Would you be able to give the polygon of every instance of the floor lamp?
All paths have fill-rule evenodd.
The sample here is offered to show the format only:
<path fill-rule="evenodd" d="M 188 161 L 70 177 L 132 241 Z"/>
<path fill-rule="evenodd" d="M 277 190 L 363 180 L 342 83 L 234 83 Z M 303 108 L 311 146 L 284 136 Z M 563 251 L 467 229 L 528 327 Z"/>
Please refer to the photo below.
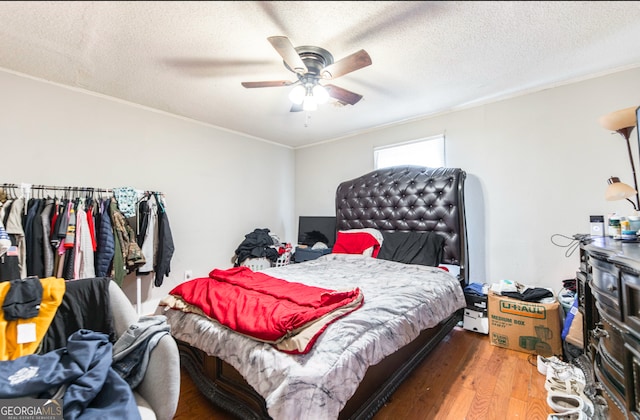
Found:
<path fill-rule="evenodd" d="M 632 172 L 634 187 L 629 186 L 628 184 L 622 183 L 618 177 L 610 177 L 608 181 L 608 186 L 605 192 L 605 199 L 610 201 L 624 199 L 631 202 L 636 212 L 640 209 L 640 196 L 638 190 L 638 186 L 634 161 L 630 144 L 630 136 L 637 123 L 640 113 L 640 107 L 631 107 L 622 109 L 600 117 L 599 122 L 605 128 L 617 132 L 625 139 Z M 638 147 L 640 152 L 640 133 L 636 130 L 638 138 Z M 629 198 L 635 195 L 635 202 Z"/>

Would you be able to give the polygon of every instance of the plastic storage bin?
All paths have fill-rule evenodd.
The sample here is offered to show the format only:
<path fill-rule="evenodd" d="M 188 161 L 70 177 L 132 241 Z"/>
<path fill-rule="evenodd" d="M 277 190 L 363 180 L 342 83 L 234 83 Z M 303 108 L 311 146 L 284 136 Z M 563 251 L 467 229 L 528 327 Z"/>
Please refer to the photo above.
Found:
<path fill-rule="evenodd" d="M 253 271 L 260 271 L 272 267 L 279 267 L 284 266 L 290 264 L 291 260 L 291 251 L 287 251 L 280 255 L 275 262 L 273 262 L 266 258 L 248 258 L 239 265 L 249 267 Z"/>

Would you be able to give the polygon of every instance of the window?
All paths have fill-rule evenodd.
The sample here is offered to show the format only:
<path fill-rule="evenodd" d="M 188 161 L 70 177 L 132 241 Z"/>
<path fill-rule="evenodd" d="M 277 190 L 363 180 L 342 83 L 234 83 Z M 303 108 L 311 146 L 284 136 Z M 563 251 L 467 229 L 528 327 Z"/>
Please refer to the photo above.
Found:
<path fill-rule="evenodd" d="M 431 167 L 445 167 L 445 141 L 444 134 L 423 139 L 392 145 L 374 148 L 374 165 L 375 169 L 400 165 L 415 165 Z"/>

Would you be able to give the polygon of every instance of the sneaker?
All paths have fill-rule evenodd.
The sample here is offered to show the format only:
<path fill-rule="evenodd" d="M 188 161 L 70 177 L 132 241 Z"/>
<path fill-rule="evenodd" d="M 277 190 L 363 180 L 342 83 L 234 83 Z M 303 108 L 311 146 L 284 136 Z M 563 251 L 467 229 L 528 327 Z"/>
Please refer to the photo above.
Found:
<path fill-rule="evenodd" d="M 561 413 L 553 413 L 548 415 L 547 420 L 588 420 L 588 418 L 584 412 L 580 410 L 572 410 L 574 411 L 569 411 Z"/>
<path fill-rule="evenodd" d="M 547 369 L 546 382 L 556 383 L 572 381 L 577 383 L 581 391 L 584 390 L 586 383 L 586 378 L 584 372 L 579 367 L 568 364 L 564 365 L 552 365 Z"/>
<path fill-rule="evenodd" d="M 544 357 L 540 355 L 537 355 L 537 368 L 539 373 L 546 376 L 548 371 L 548 366 L 558 364 L 565 363 L 555 356 L 552 356 L 548 358 Z"/>
<path fill-rule="evenodd" d="M 568 395 L 572 395 L 579 396 L 584 391 L 584 387 L 578 382 L 574 380 L 567 380 L 563 381 L 555 379 L 546 379 L 544 385 L 546 391 L 552 393 L 558 393 Z"/>
<path fill-rule="evenodd" d="M 584 373 L 580 368 L 569 363 L 564 362 L 555 356 L 548 358 L 538 355 L 537 358 L 537 364 L 538 372 L 546 376 L 547 379 L 552 378 L 563 381 L 569 379 L 573 379 L 584 385 L 586 383 L 586 379 Z"/>
<path fill-rule="evenodd" d="M 571 413 L 577 411 L 583 411 L 587 418 L 592 419 L 595 412 L 594 406 L 590 399 L 583 394 L 576 395 L 572 394 L 567 394 L 559 392 L 550 391 L 547 396 L 547 403 L 552 410 L 557 413 Z"/>
<path fill-rule="evenodd" d="M 546 357 L 537 354 L 537 366 L 538 372 L 546 376 L 550 375 L 550 370 L 556 372 L 565 372 L 569 373 L 573 370 L 576 375 L 584 379 L 584 374 L 580 368 L 569 363 L 563 361 L 556 356 Z M 565 379 L 569 377 L 568 375 L 563 376 L 558 374 L 557 376 Z"/>
<path fill-rule="evenodd" d="M 563 394 L 559 393 L 549 392 L 547 398 L 547 403 L 551 409 L 557 413 L 573 412 L 578 411 L 583 411 L 584 403 L 580 396 Z"/>

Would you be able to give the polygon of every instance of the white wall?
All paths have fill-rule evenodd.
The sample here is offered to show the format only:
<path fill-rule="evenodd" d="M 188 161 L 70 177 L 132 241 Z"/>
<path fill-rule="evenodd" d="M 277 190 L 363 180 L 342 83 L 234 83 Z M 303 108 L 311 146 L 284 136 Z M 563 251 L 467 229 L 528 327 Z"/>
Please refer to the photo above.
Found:
<path fill-rule="evenodd" d="M 130 186 L 140 189 L 161 191 L 166 195 L 168 215 L 176 248 L 171 264 L 171 273 L 160 288 L 154 288 L 151 276 L 143 277 L 143 313 L 153 312 L 159 299 L 183 280 L 184 270 L 192 270 L 195 277 L 206 276 L 212 268 L 229 268 L 235 250 L 246 234 L 257 228 L 269 228 L 283 240 L 295 241 L 295 226 L 293 196 L 294 150 L 108 98 L 97 96 L 9 73 L 0 72 L 0 183 L 24 183 L 66 186 L 84 186 L 104 188 Z M 123 288 L 135 304 L 135 274 L 125 277 Z"/>
<path fill-rule="evenodd" d="M 550 287 L 557 291 L 562 287 L 561 280 L 574 277 L 579 263 L 578 251 L 567 257 L 567 249 L 553 244 L 551 238 L 556 234 L 569 236 L 589 232 L 589 215 L 618 211 L 625 216 L 633 210 L 627 201 L 608 202 L 603 199 L 607 179 L 614 174 L 633 186 L 624 139 L 602 128 L 597 121 L 600 116 L 619 109 L 640 105 L 640 69 L 633 69 L 509 99 L 389 127 L 345 139 L 296 150 L 296 215 L 334 215 L 334 192 L 340 182 L 373 170 L 373 147 L 446 133 L 447 166 L 464 168 L 467 172 L 466 194 L 471 281 L 492 283 L 506 278 L 533 286 Z M 635 129 L 631 137 L 634 154 L 639 150 Z M 556 238 L 556 242 L 568 245 L 571 239 Z"/>
<path fill-rule="evenodd" d="M 0 182 L 103 187 L 129 186 L 165 192 L 176 251 L 172 261 L 171 274 L 160 288 L 153 288 L 151 278 L 143 278 L 143 313 L 154 311 L 157 301 L 183 280 L 184 270 L 191 269 L 195 276 L 205 276 L 213 267 L 230 268 L 232 253 L 247 233 L 258 227 L 267 227 L 288 241 L 295 241 L 297 215 L 334 215 L 334 194 L 339 182 L 358 176 L 373 169 L 373 147 L 446 133 L 448 165 L 467 170 L 467 216 L 469 227 L 471 280 L 493 282 L 504 279 L 560 289 L 562 279 L 574 277 L 578 264 L 578 253 L 565 257 L 566 250 L 551 243 L 552 234 L 588 233 L 588 215 L 617 211 L 627 215 L 632 207 L 626 202 L 606 202 L 603 198 L 607 177 L 615 175 L 632 184 L 623 138 L 598 126 L 597 117 L 612 111 L 640 104 L 640 69 L 634 69 L 481 106 L 384 128 L 349 138 L 294 151 L 220 129 L 115 100 L 73 90 L 10 73 L 0 72 Z M 135 302 L 135 276 L 125 278 L 124 289 Z M 637 153 L 636 130 L 632 135 L 634 153 Z"/>

